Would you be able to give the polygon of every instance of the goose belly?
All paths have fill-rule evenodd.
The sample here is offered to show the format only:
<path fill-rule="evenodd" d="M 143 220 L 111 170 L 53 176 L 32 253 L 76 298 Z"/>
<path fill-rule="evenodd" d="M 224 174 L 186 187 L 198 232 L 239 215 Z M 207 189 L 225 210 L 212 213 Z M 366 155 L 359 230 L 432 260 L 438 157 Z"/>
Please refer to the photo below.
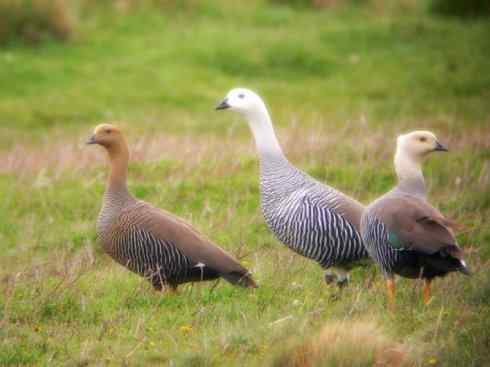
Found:
<path fill-rule="evenodd" d="M 359 234 L 344 218 L 333 210 L 328 210 L 314 206 L 309 207 L 305 209 L 299 202 L 281 202 L 274 206 L 263 203 L 262 210 L 267 224 L 278 240 L 285 244 L 294 251 L 306 257 L 316 261 L 324 268 L 335 265 L 340 265 L 360 259 L 366 256 Z"/>
<path fill-rule="evenodd" d="M 123 236 L 118 236 L 112 239 L 105 248 L 107 253 L 116 261 L 130 270 L 146 278 L 153 284 L 155 288 L 160 288 L 165 284 L 170 284 L 175 285 L 196 279 L 196 274 L 201 271 L 203 279 L 208 277 L 209 269 L 202 264 L 196 264 L 179 250 L 176 246 L 171 243 L 156 238 L 147 232 L 135 229 Z"/>

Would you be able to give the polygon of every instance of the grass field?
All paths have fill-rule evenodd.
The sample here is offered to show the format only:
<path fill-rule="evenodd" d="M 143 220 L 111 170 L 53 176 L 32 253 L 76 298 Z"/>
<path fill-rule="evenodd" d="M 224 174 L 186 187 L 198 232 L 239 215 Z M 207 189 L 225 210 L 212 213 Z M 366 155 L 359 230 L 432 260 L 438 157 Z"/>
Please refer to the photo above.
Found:
<path fill-rule="evenodd" d="M 143 6 L 123 15 L 104 5 L 81 15 L 73 40 L 63 43 L 48 41 L 35 47 L 12 41 L 0 51 L 0 365 L 102 365 L 239 366 L 300 365 L 302 351 L 320 354 L 315 365 L 340 366 L 400 365 L 419 366 L 490 366 L 490 135 L 490 23 L 487 19 L 467 20 L 434 17 L 419 6 L 382 12 L 371 7 L 340 7 L 322 11 L 252 2 L 205 1 L 162 10 Z M 396 134 L 420 128 L 432 130 L 450 147 L 450 153 L 432 156 L 425 169 L 431 199 L 444 213 L 467 227 L 458 237 L 474 274 L 471 278 L 455 274 L 437 282 L 431 305 L 422 305 L 420 284 L 400 279 L 396 313 L 387 313 L 383 279 L 374 266 L 353 271 L 351 285 L 340 292 L 324 284 L 321 267 L 292 253 L 274 239 L 265 226 L 259 208 L 258 165 L 252 138 L 246 123 L 233 114 L 214 112 L 214 105 L 234 86 L 246 86 L 259 91 L 269 105 L 281 142 L 291 161 L 312 175 L 368 203 L 394 185 L 392 158 Z M 82 144 L 97 123 L 116 120 L 124 128 L 132 151 L 129 188 L 138 197 L 181 215 L 243 261 L 252 271 L 261 288 L 251 291 L 235 288 L 224 282 L 182 286 L 178 295 L 156 294 L 144 280 L 122 269 L 101 252 L 95 238 L 95 220 L 100 207 L 107 169 L 103 150 Z"/>

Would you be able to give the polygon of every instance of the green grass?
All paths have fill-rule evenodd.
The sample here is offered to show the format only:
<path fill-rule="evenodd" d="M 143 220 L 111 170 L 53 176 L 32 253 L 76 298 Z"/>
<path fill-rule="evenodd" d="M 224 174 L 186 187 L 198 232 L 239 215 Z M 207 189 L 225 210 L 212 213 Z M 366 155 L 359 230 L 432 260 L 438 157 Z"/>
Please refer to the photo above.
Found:
<path fill-rule="evenodd" d="M 217 1 L 160 10 L 143 6 L 124 16 L 102 6 L 81 16 L 74 39 L 66 43 L 48 41 L 34 48 L 15 42 L 0 49 L 0 319 L 0 365 L 149 365 L 194 366 L 274 364 L 290 345 L 302 344 L 339 320 L 374 320 L 388 340 L 413 347 L 412 361 L 417 366 L 482 366 L 490 364 L 488 350 L 490 343 L 490 230 L 487 219 L 490 214 L 490 114 L 489 39 L 490 23 L 482 19 L 471 21 L 432 17 L 421 9 L 381 14 L 365 7 L 341 7 L 326 11 L 273 5 L 259 1 L 244 6 Z M 268 103 L 285 151 L 294 163 L 316 177 L 368 203 L 394 185 L 392 158 L 396 134 L 418 128 L 433 130 L 452 152 L 431 157 L 425 170 L 432 201 L 447 215 L 466 225 L 467 231 L 459 236 L 475 275 L 469 278 L 454 274 L 435 283 L 434 298 L 429 308 L 422 306 L 419 283 L 399 281 L 397 313 L 387 313 L 383 281 L 375 266 L 353 270 L 351 286 L 341 292 L 324 284 L 320 267 L 292 253 L 274 239 L 265 226 L 259 209 L 258 165 L 250 133 L 245 123 L 232 113 L 214 112 L 212 107 L 237 84 L 258 90 Z M 261 288 L 250 292 L 224 283 L 185 285 L 178 295 L 158 294 L 142 279 L 120 268 L 102 252 L 95 239 L 95 222 L 104 188 L 106 169 L 104 152 L 81 144 L 98 122 L 120 120 L 134 154 L 130 168 L 129 189 L 137 196 L 191 220 L 196 227 L 237 256 L 252 270 Z M 357 346 L 348 344 L 327 360 L 333 365 L 347 365 Z"/>

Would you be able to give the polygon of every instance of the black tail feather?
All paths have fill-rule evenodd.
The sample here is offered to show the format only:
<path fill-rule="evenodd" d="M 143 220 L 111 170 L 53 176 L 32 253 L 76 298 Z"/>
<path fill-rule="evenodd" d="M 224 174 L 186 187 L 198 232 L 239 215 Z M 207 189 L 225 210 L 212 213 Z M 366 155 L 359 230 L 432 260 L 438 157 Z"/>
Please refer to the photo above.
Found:
<path fill-rule="evenodd" d="M 464 261 L 446 254 L 436 253 L 435 254 L 426 256 L 423 257 L 424 276 L 430 278 L 437 276 L 443 276 L 450 272 L 458 271 L 466 275 L 471 275 L 470 271 L 464 262 Z"/>

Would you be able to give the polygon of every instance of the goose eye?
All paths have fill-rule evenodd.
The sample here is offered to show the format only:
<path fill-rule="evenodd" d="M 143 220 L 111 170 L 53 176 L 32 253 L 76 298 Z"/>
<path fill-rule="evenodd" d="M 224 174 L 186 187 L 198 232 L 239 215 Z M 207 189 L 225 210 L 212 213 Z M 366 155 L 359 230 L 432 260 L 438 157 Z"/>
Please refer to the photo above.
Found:
<path fill-rule="evenodd" d="M 105 132 L 108 134 L 112 133 L 111 132 L 110 128 L 109 130 L 108 128 Z"/>
<path fill-rule="evenodd" d="M 424 137 L 420 137 L 419 140 L 421 142 L 426 142 L 427 139 Z"/>
<path fill-rule="evenodd" d="M 246 96 L 243 94 L 244 93 L 240 94 L 237 96 L 241 99 L 242 99 Z"/>

